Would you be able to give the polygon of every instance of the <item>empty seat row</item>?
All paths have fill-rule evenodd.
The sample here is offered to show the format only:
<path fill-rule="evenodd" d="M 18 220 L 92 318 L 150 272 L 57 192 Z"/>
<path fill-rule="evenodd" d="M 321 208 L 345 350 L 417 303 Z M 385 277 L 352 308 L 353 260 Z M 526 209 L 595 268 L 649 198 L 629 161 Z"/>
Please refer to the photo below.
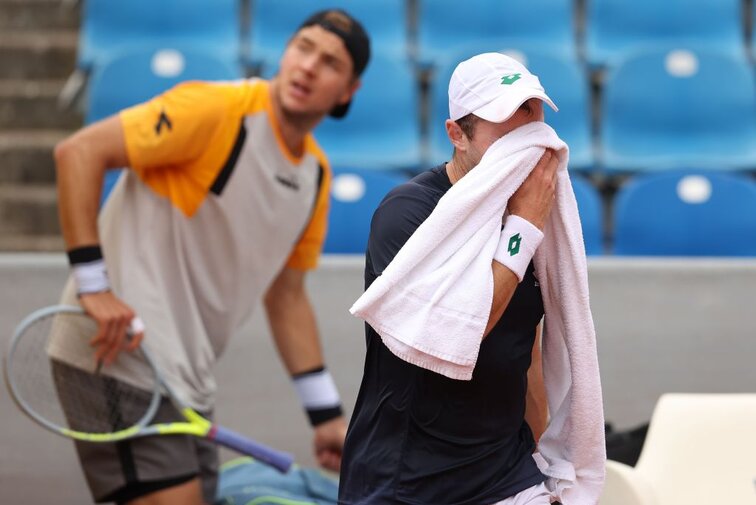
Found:
<path fill-rule="evenodd" d="M 577 2 L 573 0 L 474 0 L 463 2 L 452 0 L 425 0 L 419 2 L 417 43 L 419 60 L 425 64 L 448 64 L 448 55 L 471 41 L 502 47 L 546 49 L 549 53 L 569 57 L 582 56 L 592 67 L 615 66 L 626 55 L 643 48 L 671 48 L 681 46 L 715 50 L 739 57 L 746 55 L 746 24 L 743 17 L 745 2 L 738 0 L 586 0 L 583 23 L 578 20 Z"/>
<path fill-rule="evenodd" d="M 593 67 L 614 66 L 627 54 L 646 47 L 688 47 L 717 50 L 741 57 L 746 54 L 745 28 L 743 0 L 587 0 L 583 20 L 579 20 L 578 0 L 418 0 L 203 0 L 178 0 L 113 2 L 109 0 L 85 0 L 83 12 L 78 67 L 87 70 L 110 59 L 128 45 L 148 45 L 154 48 L 173 46 L 181 49 L 202 48 L 229 62 L 238 63 L 243 60 L 254 67 L 263 68 L 275 64 L 291 34 L 307 15 L 319 9 L 338 7 L 346 9 L 364 24 L 372 38 L 374 51 L 394 56 L 414 55 L 423 65 L 443 66 L 449 63 L 449 56 L 471 42 L 497 47 L 534 48 L 567 58 L 583 57 Z M 242 22 L 243 6 L 249 4 L 249 27 Z"/>
<path fill-rule="evenodd" d="M 582 224 L 585 247 L 587 255 L 600 255 L 607 252 L 628 256 L 756 256 L 756 182 L 739 175 L 695 171 L 645 175 L 634 178 L 619 190 L 613 201 L 612 241 L 605 240 L 604 206 L 597 190 L 587 179 L 574 175 L 571 179 Z M 366 248 L 372 214 L 385 195 L 394 187 L 408 179 L 394 173 L 336 170 L 333 181 L 329 232 L 325 247 L 325 253 L 362 254 Z"/>
<path fill-rule="evenodd" d="M 686 47 L 727 53 L 740 59 L 746 54 L 745 29 L 747 24 L 744 19 L 745 3 L 741 0 L 587 0 L 586 8 L 584 53 L 587 61 L 594 67 L 605 66 L 615 67 L 624 56 L 640 49 Z"/>
<path fill-rule="evenodd" d="M 239 0 L 166 0 L 162 1 L 142 0 L 119 1 L 103 0 L 85 0 L 82 12 L 77 67 L 88 72 L 137 47 L 152 49 L 175 48 L 184 51 L 202 51 L 230 65 L 240 65 L 241 24 Z"/>
<path fill-rule="evenodd" d="M 585 172 L 629 173 L 686 168 L 735 170 L 756 170 L 756 82 L 752 68 L 743 60 L 721 53 L 651 50 L 638 53 L 608 74 L 601 92 L 597 128 L 593 126 L 591 87 L 581 64 L 539 51 L 510 53 L 539 75 L 544 86 L 561 111 L 556 113 L 547 108 L 546 119 L 570 147 L 570 169 Z M 452 150 L 443 125 L 448 115 L 447 84 L 457 62 L 487 48 L 471 47 L 454 57 L 453 63 L 437 70 L 431 83 L 426 137 L 422 135 L 422 93 L 410 61 L 376 53 L 367 69 L 349 115 L 341 120 L 325 119 L 315 133 L 335 166 L 369 169 L 420 169 L 449 159 Z M 150 97 L 185 79 L 227 79 L 242 77 L 239 67 L 201 51 L 144 50 L 128 52 L 92 72 L 87 118 L 88 123 Z"/>
<path fill-rule="evenodd" d="M 649 174 L 632 180 L 620 189 L 614 200 L 613 234 L 613 253 L 621 255 L 696 256 L 756 256 L 756 183 L 751 179 L 733 174 L 702 172 L 675 172 L 671 173 Z"/>
<path fill-rule="evenodd" d="M 451 56 L 471 43 L 492 48 L 513 48 L 530 47 L 547 51 L 565 58 L 575 57 L 577 53 L 574 32 L 575 20 L 573 0 L 477 0 L 462 2 L 455 0 L 423 0 L 418 4 L 417 51 L 418 60 L 423 64 L 441 66 L 449 65 Z"/>
<path fill-rule="evenodd" d="M 686 168 L 733 170 L 756 170 L 756 83 L 753 70 L 746 60 L 724 53 L 678 49 L 670 51 L 649 49 L 637 52 L 608 74 L 601 91 L 597 114 L 594 114 L 592 91 L 585 69 L 576 61 L 536 51 L 510 53 L 539 75 L 545 88 L 560 109 L 558 113 L 546 109 L 546 119 L 571 148 L 570 165 L 573 170 L 589 172 L 628 173 Z M 317 133 L 334 132 L 320 138 L 336 165 L 366 168 L 413 168 L 448 160 L 452 150 L 444 126 L 448 113 L 447 86 L 456 63 L 488 48 L 476 46 L 455 55 L 450 64 L 437 70 L 431 82 L 426 140 L 419 137 L 421 103 L 412 67 L 408 62 L 375 56 L 363 80 L 364 87 L 355 98 L 355 113 L 339 123 L 327 120 Z M 424 150 L 412 149 L 408 146 L 423 141 Z M 594 127 L 594 115 L 599 117 Z"/>
<path fill-rule="evenodd" d="M 446 84 L 456 62 L 475 53 L 498 48 L 518 57 L 539 76 L 561 112 L 546 111 L 547 119 L 571 146 L 571 169 L 634 173 L 642 170 L 701 169 L 756 169 L 756 103 L 753 71 L 743 54 L 740 0 L 707 0 L 658 2 L 614 0 L 589 0 L 586 5 L 585 55 L 588 67 L 578 59 L 573 37 L 574 8 L 570 0 L 504 1 L 478 0 L 479 6 L 440 1 L 417 1 L 416 56 L 433 67 L 427 139 L 421 136 L 422 99 L 415 62 L 406 56 L 413 39 L 405 0 L 336 0 L 324 3 L 296 0 L 300 3 L 253 0 L 249 60 L 270 72 L 288 37 L 309 12 L 326 7 L 344 7 L 364 21 L 373 38 L 375 52 L 350 115 L 341 123 L 327 118 L 315 132 L 336 166 L 378 170 L 402 168 L 420 169 L 448 158 L 451 150 L 442 127 L 446 114 Z M 240 0 L 197 0 L 117 3 L 86 0 L 79 57 L 81 67 L 93 72 L 86 121 L 98 120 L 122 108 L 147 99 L 186 79 L 232 79 L 242 77 L 243 28 L 239 20 Z M 720 232 L 719 250 L 688 230 L 687 240 L 671 245 L 670 233 L 659 232 L 655 239 L 649 229 L 633 235 L 623 219 L 641 198 L 644 208 L 656 209 L 675 188 L 680 215 L 692 216 L 692 208 L 721 227 L 719 212 L 730 208 L 712 195 L 726 195 L 725 200 L 754 215 L 743 195 L 753 195 L 736 176 L 722 175 L 736 190 L 731 190 L 714 174 L 687 176 L 687 187 L 709 187 L 707 200 L 692 203 L 681 196 L 682 175 L 670 172 L 663 191 L 661 179 L 648 179 L 658 195 L 650 202 L 645 178 L 637 178 L 616 196 L 610 240 L 605 240 L 601 200 L 591 185 L 576 177 L 573 182 L 584 219 L 586 248 L 590 254 L 601 254 L 609 241 L 617 254 L 755 254 L 750 240 L 741 240 L 742 249 L 734 250 L 732 237 L 742 229 L 754 236 L 751 220 L 730 219 L 732 236 Z M 611 62 L 601 93 L 596 130 L 592 125 L 590 69 Z M 433 31 L 452 20 L 457 30 Z M 402 176 L 385 176 L 395 185 Z M 638 249 L 637 244 L 652 245 L 650 250 Z M 472 35 L 483 39 L 469 45 Z M 665 217 L 677 214 L 667 207 Z M 683 229 L 677 221 L 669 229 Z"/>
<path fill-rule="evenodd" d="M 570 169 L 585 172 L 630 173 L 685 168 L 736 170 L 756 170 L 756 81 L 752 68 L 743 60 L 722 53 L 650 50 L 638 53 L 608 74 L 601 92 L 597 128 L 593 127 L 592 95 L 586 72 L 578 62 L 539 52 L 509 52 L 540 76 L 542 84 L 560 109 L 558 114 L 546 108 L 546 119 L 570 147 Z M 341 120 L 325 119 L 315 132 L 334 165 L 367 169 L 419 169 L 447 160 L 452 152 L 443 124 L 448 116 L 447 84 L 457 62 L 487 48 L 471 47 L 454 57 L 453 63 L 437 70 L 431 83 L 426 136 L 422 136 L 422 93 L 410 61 L 376 53 L 363 76 L 363 86 L 355 97 L 349 116 Z M 202 51 L 140 50 L 125 53 L 92 73 L 87 118 L 88 123 L 150 97 L 185 79 L 229 79 L 242 77 L 239 67 Z"/>
<path fill-rule="evenodd" d="M 717 168 L 733 170 L 752 170 L 756 167 L 756 83 L 753 70 L 744 60 L 727 54 L 705 51 L 671 50 L 645 50 L 628 58 L 608 75 L 603 87 L 600 109 L 598 161 L 605 170 L 616 171 L 659 170 L 674 168 Z"/>
<path fill-rule="evenodd" d="M 717 255 L 756 255 L 756 183 L 731 174 L 672 172 L 634 179 L 620 190 L 615 199 L 613 225 L 613 252 L 618 254 Z M 227 80 L 239 77 L 233 67 L 200 53 L 186 55 L 173 51 L 144 52 L 127 55 L 95 72 L 87 121 L 91 122 L 149 98 L 184 80 L 193 79 Z M 366 171 L 364 167 L 378 169 L 380 164 L 371 165 L 369 155 L 356 156 L 347 162 L 364 169 L 352 171 L 337 170 L 334 185 L 331 231 L 326 247 L 327 252 L 354 253 L 365 249 L 370 215 L 389 188 L 407 179 L 401 175 L 380 170 Z M 377 82 L 374 88 L 365 85 L 364 95 L 379 101 L 380 107 L 372 109 L 357 102 L 350 116 L 373 127 L 372 136 L 357 147 L 364 155 L 376 145 L 403 159 L 417 157 L 419 141 L 417 129 L 403 131 L 395 125 L 412 105 L 389 96 Z M 605 250 L 603 205 L 595 187 L 579 176 L 573 176 L 573 184 L 583 223 L 587 254 L 602 254 Z M 356 127 L 327 120 L 317 131 L 328 151 L 344 143 L 351 143 Z M 382 138 L 378 133 L 385 129 L 397 136 Z M 112 185 L 118 175 L 114 172 L 108 174 L 108 185 Z M 651 108 L 662 106 L 652 102 Z"/>

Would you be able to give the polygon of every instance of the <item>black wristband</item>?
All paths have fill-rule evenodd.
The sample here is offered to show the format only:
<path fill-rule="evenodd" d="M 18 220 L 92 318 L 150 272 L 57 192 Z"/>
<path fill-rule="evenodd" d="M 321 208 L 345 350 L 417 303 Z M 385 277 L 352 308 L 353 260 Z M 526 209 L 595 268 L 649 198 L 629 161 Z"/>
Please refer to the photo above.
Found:
<path fill-rule="evenodd" d="M 100 245 L 93 245 L 91 246 L 85 246 L 72 249 L 67 252 L 68 259 L 71 266 L 85 263 L 89 263 L 104 259 Z"/>
<path fill-rule="evenodd" d="M 306 409 L 307 414 L 311 425 L 314 427 L 341 416 L 343 415 L 341 405 L 338 406 L 320 409 Z"/>
<path fill-rule="evenodd" d="M 294 374 L 291 375 L 292 379 L 297 380 L 307 376 L 312 376 L 324 372 L 326 369 L 324 365 L 322 365 L 315 368 Z"/>

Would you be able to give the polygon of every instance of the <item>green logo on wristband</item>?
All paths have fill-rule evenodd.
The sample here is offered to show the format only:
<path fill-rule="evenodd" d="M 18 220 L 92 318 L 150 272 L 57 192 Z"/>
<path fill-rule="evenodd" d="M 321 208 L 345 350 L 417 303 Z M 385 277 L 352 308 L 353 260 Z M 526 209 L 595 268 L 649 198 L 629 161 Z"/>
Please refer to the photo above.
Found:
<path fill-rule="evenodd" d="M 519 233 L 517 233 L 510 238 L 508 245 L 508 251 L 510 256 L 514 256 L 519 253 L 521 241 L 521 237 Z"/>

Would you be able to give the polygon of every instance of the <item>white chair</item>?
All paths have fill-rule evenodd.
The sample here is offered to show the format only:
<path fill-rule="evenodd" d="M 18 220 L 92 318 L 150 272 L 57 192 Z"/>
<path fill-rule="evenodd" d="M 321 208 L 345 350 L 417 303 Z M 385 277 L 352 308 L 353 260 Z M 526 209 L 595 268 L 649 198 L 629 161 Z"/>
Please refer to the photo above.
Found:
<path fill-rule="evenodd" d="M 638 463 L 634 468 L 615 462 L 607 462 L 607 485 L 600 505 L 756 504 L 756 394 L 666 394 L 661 397 L 654 411 L 647 436 Z"/>
<path fill-rule="evenodd" d="M 599 505 L 658 505 L 653 490 L 645 479 L 636 472 L 634 468 L 619 462 L 608 460 L 606 464 L 606 477 L 604 491 Z"/>

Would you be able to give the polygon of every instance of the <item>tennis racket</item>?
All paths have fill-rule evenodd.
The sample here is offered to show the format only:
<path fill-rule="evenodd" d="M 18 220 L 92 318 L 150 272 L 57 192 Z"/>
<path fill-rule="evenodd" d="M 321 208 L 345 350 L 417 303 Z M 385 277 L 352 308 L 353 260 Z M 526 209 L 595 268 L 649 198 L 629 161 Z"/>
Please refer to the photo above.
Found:
<path fill-rule="evenodd" d="M 294 461 L 291 455 L 273 449 L 213 423 L 182 402 L 162 378 L 153 359 L 143 344 L 133 352 L 146 366 L 152 388 L 146 391 L 142 383 L 139 388 L 114 379 L 101 372 L 93 359 L 89 369 L 84 370 L 50 358 L 48 353 L 51 337 L 54 333 L 63 331 L 65 335 L 79 335 L 88 342 L 97 332 L 97 323 L 79 307 L 58 305 L 37 310 L 25 318 L 16 328 L 5 357 L 4 370 L 6 384 L 16 404 L 27 416 L 46 429 L 72 439 L 90 442 L 111 442 L 151 435 L 191 435 L 201 437 L 266 463 L 283 472 L 288 471 Z M 183 417 L 181 422 L 159 423 L 152 422 L 164 394 Z"/>

